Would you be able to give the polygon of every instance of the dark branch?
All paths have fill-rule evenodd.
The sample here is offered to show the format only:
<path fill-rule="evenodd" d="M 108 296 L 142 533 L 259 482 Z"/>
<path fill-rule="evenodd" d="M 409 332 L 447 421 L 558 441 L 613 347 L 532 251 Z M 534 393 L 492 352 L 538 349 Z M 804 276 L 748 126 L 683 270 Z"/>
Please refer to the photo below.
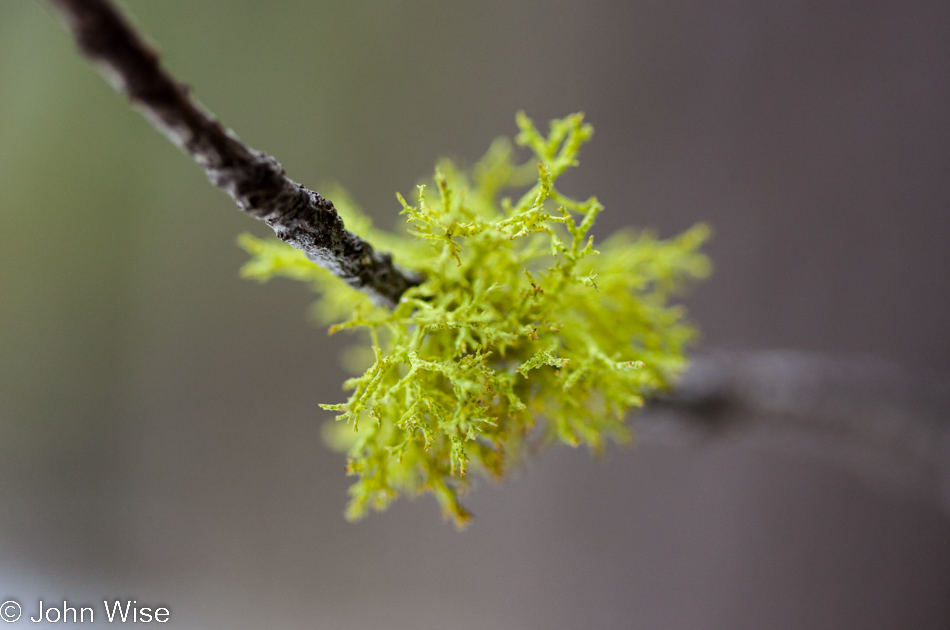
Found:
<path fill-rule="evenodd" d="M 950 516 L 950 382 L 945 378 L 910 373 L 884 361 L 868 357 L 834 358 L 788 350 L 717 352 L 697 357 L 673 392 L 652 402 L 634 421 L 638 442 L 675 445 L 702 444 L 713 440 L 762 445 L 782 451 L 799 451 L 836 466 L 843 466 L 874 485 L 923 498 Z"/>
<path fill-rule="evenodd" d="M 289 179 L 278 162 L 272 157 L 248 147 L 192 99 L 186 86 L 178 83 L 161 67 L 158 56 L 142 39 L 108 0 L 49 0 L 51 5 L 63 18 L 82 52 L 95 63 L 116 89 L 127 94 L 159 131 L 196 161 L 205 171 L 210 181 L 233 197 L 240 209 L 266 222 L 282 240 L 305 253 L 308 258 L 384 305 L 394 306 L 407 288 L 420 284 L 423 277 L 398 269 L 389 255 L 376 252 L 370 244 L 346 230 L 332 203 L 320 195 Z"/>

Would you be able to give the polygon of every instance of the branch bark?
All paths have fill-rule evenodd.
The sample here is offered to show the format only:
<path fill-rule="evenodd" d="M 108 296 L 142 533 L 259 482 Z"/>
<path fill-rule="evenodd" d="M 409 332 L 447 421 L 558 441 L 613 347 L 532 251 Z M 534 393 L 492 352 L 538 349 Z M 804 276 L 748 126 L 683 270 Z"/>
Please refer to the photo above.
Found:
<path fill-rule="evenodd" d="M 355 287 L 367 293 L 378 303 L 393 307 L 405 290 L 422 282 L 422 276 L 397 268 L 390 255 L 375 251 L 369 243 L 346 230 L 331 201 L 288 178 L 279 163 L 271 156 L 248 147 L 233 133 L 224 127 L 192 98 L 187 87 L 177 82 L 161 66 L 158 55 L 147 45 L 109 0 L 49 0 L 49 4 L 63 19 L 82 53 L 97 65 L 102 73 L 117 90 L 126 94 L 158 130 L 202 167 L 211 183 L 228 193 L 242 210 L 268 224 L 282 240 L 305 253 L 308 258 Z"/>

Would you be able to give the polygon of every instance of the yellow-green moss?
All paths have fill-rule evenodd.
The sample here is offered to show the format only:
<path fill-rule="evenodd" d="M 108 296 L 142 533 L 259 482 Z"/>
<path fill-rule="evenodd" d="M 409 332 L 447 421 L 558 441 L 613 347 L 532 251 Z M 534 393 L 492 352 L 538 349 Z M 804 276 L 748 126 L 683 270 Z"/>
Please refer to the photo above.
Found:
<path fill-rule="evenodd" d="M 671 240 L 659 240 L 647 232 L 622 231 L 595 246 L 588 232 L 603 206 L 593 197 L 581 202 L 562 195 L 554 186 L 560 174 L 577 163 L 578 150 L 593 132 L 578 113 L 552 122 L 546 138 L 524 114 L 519 114 L 517 143 L 535 154 L 526 164 L 516 164 L 511 142 L 499 138 L 469 174 L 445 160 L 438 165 L 432 186 L 419 186 L 414 204 L 397 195 L 410 229 L 404 234 L 377 231 L 342 190 L 330 195 L 349 229 L 393 256 L 399 265 L 424 273 L 427 281 L 407 291 L 394 311 L 381 308 L 280 241 L 241 236 L 241 245 L 253 256 L 241 272 L 259 280 L 281 275 L 311 283 L 320 295 L 315 309 L 331 330 L 367 330 L 371 350 L 352 352 L 346 362 L 370 367 L 344 384 L 352 393 L 345 403 L 322 406 L 339 414 L 326 433 L 329 445 L 348 454 L 348 473 L 357 477 L 346 516 L 358 520 L 371 509 L 382 510 L 401 494 L 433 493 L 446 516 L 463 526 L 470 516 L 459 500 L 473 471 L 501 478 L 531 446 L 562 442 L 602 450 L 609 438 L 623 443 L 631 438 L 624 416 L 652 392 L 666 387 L 685 364 L 684 345 L 695 335 L 682 310 L 669 301 L 688 279 L 707 276 L 710 263 L 698 250 L 709 230 L 701 224 Z M 502 194 L 525 189 L 536 177 L 536 183 L 516 198 Z"/>

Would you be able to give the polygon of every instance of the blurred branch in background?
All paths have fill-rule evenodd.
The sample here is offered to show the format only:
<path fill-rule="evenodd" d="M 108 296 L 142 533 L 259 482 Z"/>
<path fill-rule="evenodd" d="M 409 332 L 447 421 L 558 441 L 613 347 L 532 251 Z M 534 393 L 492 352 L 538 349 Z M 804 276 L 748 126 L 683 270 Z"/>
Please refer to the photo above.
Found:
<path fill-rule="evenodd" d="M 656 400 L 634 421 L 639 439 L 644 443 L 679 445 L 696 444 L 719 438 L 762 443 L 804 451 L 846 467 L 878 485 L 927 499 L 950 515 L 950 392 L 947 380 L 917 376 L 874 358 L 837 359 L 790 351 L 737 352 L 719 351 L 697 358 L 674 392 Z M 287 178 L 274 158 L 247 147 L 193 101 L 186 90 L 161 69 L 157 58 L 106 0 L 49 0 L 51 6 L 62 15 L 84 54 L 97 63 L 165 135 L 203 167 L 212 183 L 230 194 L 242 210 L 266 221 L 283 240 L 306 252 L 309 258 L 384 303 L 394 304 L 405 289 L 421 280 L 397 269 L 388 256 L 376 253 L 368 243 L 346 231 L 331 202 Z"/>
<path fill-rule="evenodd" d="M 736 352 L 718 351 L 696 358 L 674 392 L 653 402 L 635 422 L 638 439 L 646 443 L 677 445 L 698 444 L 715 439 L 730 439 L 801 451 L 849 469 L 879 487 L 922 498 L 938 506 L 950 517 L 950 384 L 946 379 L 911 374 L 892 364 L 871 357 L 835 358 L 788 350 Z"/>

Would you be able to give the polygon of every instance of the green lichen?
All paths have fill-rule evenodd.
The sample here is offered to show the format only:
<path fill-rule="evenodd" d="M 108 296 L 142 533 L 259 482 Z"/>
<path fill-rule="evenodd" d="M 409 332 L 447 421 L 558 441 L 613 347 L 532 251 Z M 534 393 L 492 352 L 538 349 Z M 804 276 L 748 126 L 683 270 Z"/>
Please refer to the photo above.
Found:
<path fill-rule="evenodd" d="M 241 272 L 256 279 L 284 276 L 311 283 L 320 295 L 315 308 L 332 333 L 343 330 L 366 331 L 370 343 L 348 357 L 350 364 L 363 362 L 361 375 L 344 382 L 351 395 L 346 402 L 321 406 L 338 414 L 326 433 L 329 445 L 348 454 L 347 473 L 358 478 L 352 486 L 347 518 L 360 519 L 371 509 L 383 510 L 400 495 L 434 494 L 446 516 L 462 527 L 471 516 L 458 499 L 468 489 L 473 471 L 499 479 L 529 450 L 559 442 L 602 450 L 608 441 L 626 442 L 632 437 L 624 417 L 651 393 L 666 388 L 685 365 L 684 345 L 695 335 L 681 308 L 669 302 L 689 279 L 707 276 L 710 263 L 698 250 L 709 230 L 701 224 L 669 241 L 626 229 L 595 247 L 589 231 L 603 207 L 595 197 L 579 202 L 560 193 L 554 184 L 567 169 L 576 165 L 579 148 L 593 133 L 578 113 L 552 122 L 546 138 L 525 115 L 519 113 L 517 143 L 535 154 L 526 164 L 515 163 L 512 143 L 499 138 L 469 174 L 445 160 L 437 166 L 433 186 L 419 186 L 414 204 L 397 195 L 410 229 L 401 235 L 377 230 L 342 191 L 331 195 L 348 228 L 384 251 L 391 251 L 399 265 L 425 273 L 426 282 L 408 291 L 394 310 L 381 308 L 282 242 L 242 235 L 240 243 L 252 256 Z M 524 190 L 518 198 L 501 195 L 510 190 Z"/>

